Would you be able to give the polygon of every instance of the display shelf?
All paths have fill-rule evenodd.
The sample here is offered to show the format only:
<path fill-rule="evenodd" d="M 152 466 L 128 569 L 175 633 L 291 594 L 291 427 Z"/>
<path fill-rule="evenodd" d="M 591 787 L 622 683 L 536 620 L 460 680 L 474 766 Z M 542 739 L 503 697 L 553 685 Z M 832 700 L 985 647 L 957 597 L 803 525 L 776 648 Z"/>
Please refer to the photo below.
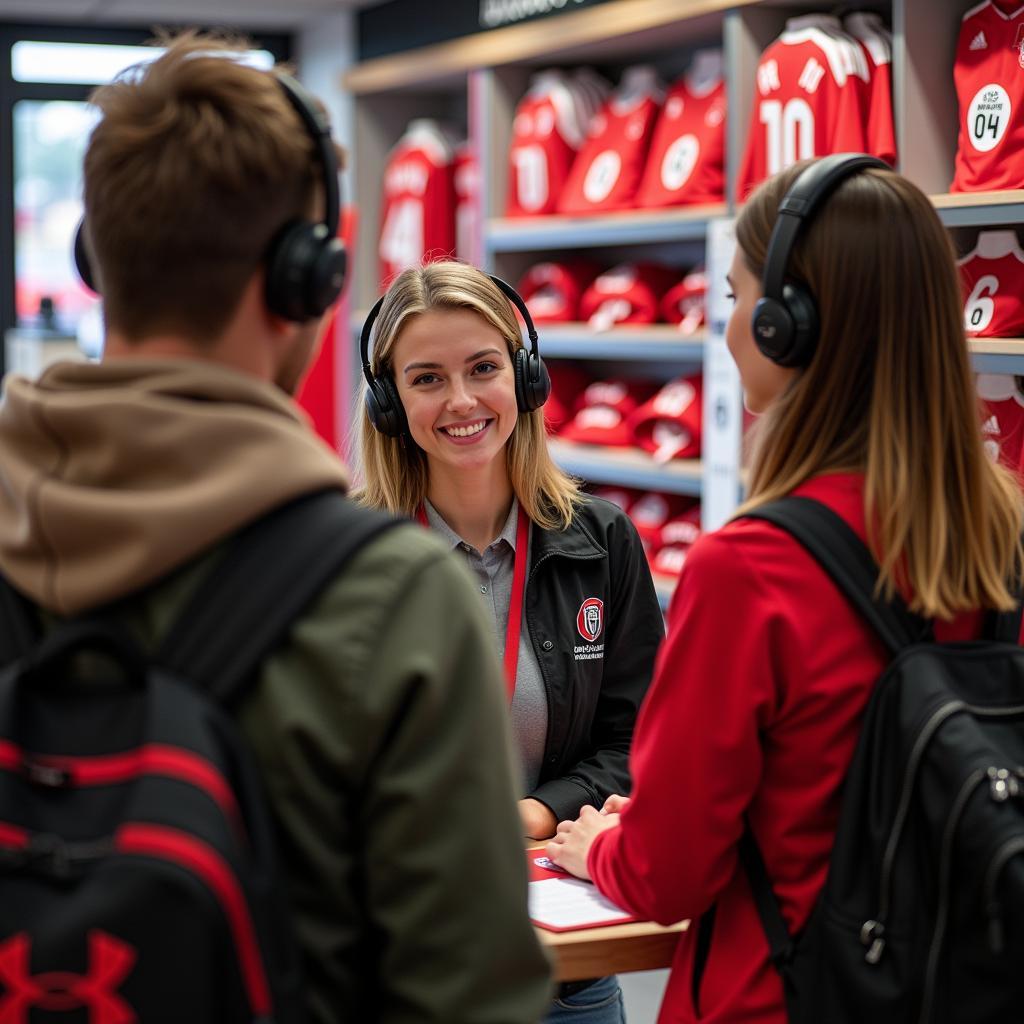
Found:
<path fill-rule="evenodd" d="M 538 324 L 542 355 L 546 358 L 593 359 L 640 361 L 662 361 L 698 362 L 704 359 L 704 331 L 692 335 L 684 335 L 673 325 L 625 326 L 597 332 L 585 323 Z"/>
<path fill-rule="evenodd" d="M 983 227 L 1019 223 L 1024 224 L 1024 190 L 998 191 L 931 195 L 931 201 L 938 211 L 941 220 L 948 227 Z"/>
<path fill-rule="evenodd" d="M 989 373 L 1024 374 L 1024 338 L 970 338 L 968 342 L 973 368 L 976 372 Z"/>
<path fill-rule="evenodd" d="M 674 460 L 665 464 L 656 463 L 645 451 L 633 448 L 608 448 L 578 444 L 552 439 L 549 443 L 549 449 L 556 462 L 567 472 L 595 483 L 610 484 L 685 495 L 700 495 L 702 482 L 702 465 L 700 460 Z"/>
<path fill-rule="evenodd" d="M 523 252 L 607 246 L 703 240 L 706 234 L 708 220 L 727 215 L 726 204 L 712 204 L 659 210 L 625 211 L 603 216 L 569 216 L 557 215 L 523 218 L 491 218 L 485 226 L 485 248 L 491 252 Z"/>

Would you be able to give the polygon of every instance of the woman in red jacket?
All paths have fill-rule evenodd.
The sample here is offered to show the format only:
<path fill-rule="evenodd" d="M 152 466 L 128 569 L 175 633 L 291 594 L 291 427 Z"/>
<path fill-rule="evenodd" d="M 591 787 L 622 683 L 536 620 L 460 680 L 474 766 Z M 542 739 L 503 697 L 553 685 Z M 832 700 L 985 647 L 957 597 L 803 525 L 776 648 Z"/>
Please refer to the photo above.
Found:
<path fill-rule="evenodd" d="M 1015 605 L 1006 583 L 1020 559 L 1021 498 L 1016 480 L 986 458 L 963 328 L 960 289 L 951 242 L 927 197 L 905 179 L 868 158 L 839 157 L 796 166 L 767 181 L 745 206 L 736 227 L 738 245 L 729 279 L 736 300 L 726 339 L 740 372 L 747 407 L 762 418 L 746 509 L 792 493 L 815 498 L 839 514 L 873 550 L 886 594 L 901 593 L 913 611 L 933 620 L 938 641 L 973 639 L 981 629 L 981 608 L 1008 610 Z M 700 540 L 689 555 L 669 613 L 669 632 L 637 725 L 631 759 L 633 799 L 611 798 L 602 812 L 585 808 L 576 822 L 561 824 L 548 856 L 625 907 L 662 923 L 701 918 L 714 904 L 713 928 L 690 929 L 679 945 L 659 1021 L 784 1024 L 784 994 L 736 849 L 747 821 L 755 835 L 790 935 L 801 930 L 823 885 L 839 814 L 842 783 L 852 758 L 866 702 L 888 658 L 880 642 L 796 539 L 766 521 L 738 519 Z"/>

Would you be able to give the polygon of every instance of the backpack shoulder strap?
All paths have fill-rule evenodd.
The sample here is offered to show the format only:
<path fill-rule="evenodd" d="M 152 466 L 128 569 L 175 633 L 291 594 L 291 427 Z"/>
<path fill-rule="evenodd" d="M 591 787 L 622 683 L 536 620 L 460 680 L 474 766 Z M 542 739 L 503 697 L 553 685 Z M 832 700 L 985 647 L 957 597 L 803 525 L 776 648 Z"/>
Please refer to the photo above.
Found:
<path fill-rule="evenodd" d="M 4 578 L 0 576 L 0 668 L 7 665 L 30 652 L 36 645 L 38 631 L 33 624 L 26 599 Z"/>
<path fill-rule="evenodd" d="M 747 875 L 753 899 L 769 945 L 770 959 L 780 972 L 792 959 L 795 951 L 793 939 L 789 932 L 767 873 L 762 854 L 748 822 L 745 822 L 744 831 L 739 843 L 738 854 L 741 864 Z"/>
<path fill-rule="evenodd" d="M 276 509 L 240 531 L 169 630 L 154 661 L 163 668 L 199 685 L 225 706 L 240 697 L 259 663 L 284 640 L 290 627 L 357 551 L 381 532 L 403 521 L 356 505 L 334 490 L 308 495 Z"/>
<path fill-rule="evenodd" d="M 768 521 L 789 533 L 811 554 L 864 619 L 875 631 L 892 655 L 905 647 L 929 638 L 931 634 L 930 623 L 911 613 L 900 597 L 886 601 L 874 595 L 879 570 L 871 553 L 845 520 L 817 500 L 799 496 L 787 496 L 750 511 L 743 517 Z"/>

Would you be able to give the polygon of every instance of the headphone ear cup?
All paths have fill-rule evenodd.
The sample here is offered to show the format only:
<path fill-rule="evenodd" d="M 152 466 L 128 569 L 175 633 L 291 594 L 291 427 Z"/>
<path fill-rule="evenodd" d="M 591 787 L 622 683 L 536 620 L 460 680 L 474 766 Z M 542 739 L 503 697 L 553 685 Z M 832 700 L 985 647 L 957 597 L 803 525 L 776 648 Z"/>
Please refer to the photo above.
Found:
<path fill-rule="evenodd" d="M 758 349 L 767 358 L 779 364 L 784 359 L 790 348 L 794 332 L 794 325 L 792 317 L 787 307 L 777 299 L 764 297 L 757 301 L 752 318 L 752 333 Z"/>
<path fill-rule="evenodd" d="M 313 225 L 302 221 L 291 221 L 281 230 L 271 244 L 266 263 L 265 295 L 268 308 L 277 315 L 292 322 L 302 322 L 309 319 L 305 295 L 310 268 L 315 258 L 316 244 Z"/>
<path fill-rule="evenodd" d="M 550 394 L 551 382 L 546 366 L 540 358 L 536 358 L 523 346 L 516 351 L 514 359 L 514 375 L 517 406 L 520 412 L 531 412 L 543 406 Z"/>
<path fill-rule="evenodd" d="M 779 359 L 780 365 L 788 367 L 805 367 L 810 363 L 816 349 L 820 333 L 819 315 L 814 298 L 808 290 L 799 285 L 785 284 L 783 288 L 783 300 L 789 312 L 793 326 L 792 340 L 784 361 Z"/>
<path fill-rule="evenodd" d="M 76 229 L 73 246 L 73 257 L 77 273 L 85 286 L 93 292 L 99 295 L 99 290 L 92 272 L 85 236 L 85 223 L 83 218 L 79 223 Z"/>
<path fill-rule="evenodd" d="M 365 393 L 365 408 L 371 423 L 378 432 L 389 437 L 400 437 L 408 431 L 405 413 L 393 381 L 388 376 L 372 378 Z"/>

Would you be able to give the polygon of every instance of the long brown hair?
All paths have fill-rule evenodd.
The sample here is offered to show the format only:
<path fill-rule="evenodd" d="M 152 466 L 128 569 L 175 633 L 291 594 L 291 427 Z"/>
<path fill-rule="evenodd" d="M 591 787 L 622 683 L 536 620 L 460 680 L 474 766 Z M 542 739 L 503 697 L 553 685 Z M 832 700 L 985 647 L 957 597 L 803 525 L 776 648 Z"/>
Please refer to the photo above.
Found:
<path fill-rule="evenodd" d="M 375 376 L 393 375 L 393 350 L 403 329 L 418 315 L 434 309 L 466 309 L 476 313 L 503 336 L 511 358 L 522 345 L 520 330 L 509 301 L 486 275 L 470 265 L 452 261 L 441 261 L 403 271 L 390 286 L 375 324 L 371 367 Z M 514 492 L 532 521 L 547 529 L 568 528 L 581 497 L 578 483 L 555 464 L 547 449 L 543 410 L 520 412 L 506 448 L 507 469 Z M 357 423 L 364 487 L 357 496 L 362 503 L 405 515 L 414 515 L 426 497 L 430 474 L 425 453 L 409 439 L 388 437 L 375 430 L 361 402 Z"/>
<path fill-rule="evenodd" d="M 747 509 L 788 493 L 816 474 L 853 470 L 865 474 L 865 507 L 869 544 L 881 567 L 881 593 L 905 592 L 914 611 L 942 619 L 976 608 L 1010 609 L 1015 605 L 1007 581 L 1020 578 L 1022 502 L 1018 481 L 986 456 L 962 321 L 961 292 L 951 240 L 926 195 L 895 172 L 870 169 L 844 181 L 797 239 L 788 264 L 789 278 L 805 285 L 818 300 L 821 341 L 811 361 L 773 405 L 760 425 Z M 805 162 L 769 179 L 750 199 L 737 221 L 737 241 L 750 271 L 761 277 L 779 204 Z"/>

